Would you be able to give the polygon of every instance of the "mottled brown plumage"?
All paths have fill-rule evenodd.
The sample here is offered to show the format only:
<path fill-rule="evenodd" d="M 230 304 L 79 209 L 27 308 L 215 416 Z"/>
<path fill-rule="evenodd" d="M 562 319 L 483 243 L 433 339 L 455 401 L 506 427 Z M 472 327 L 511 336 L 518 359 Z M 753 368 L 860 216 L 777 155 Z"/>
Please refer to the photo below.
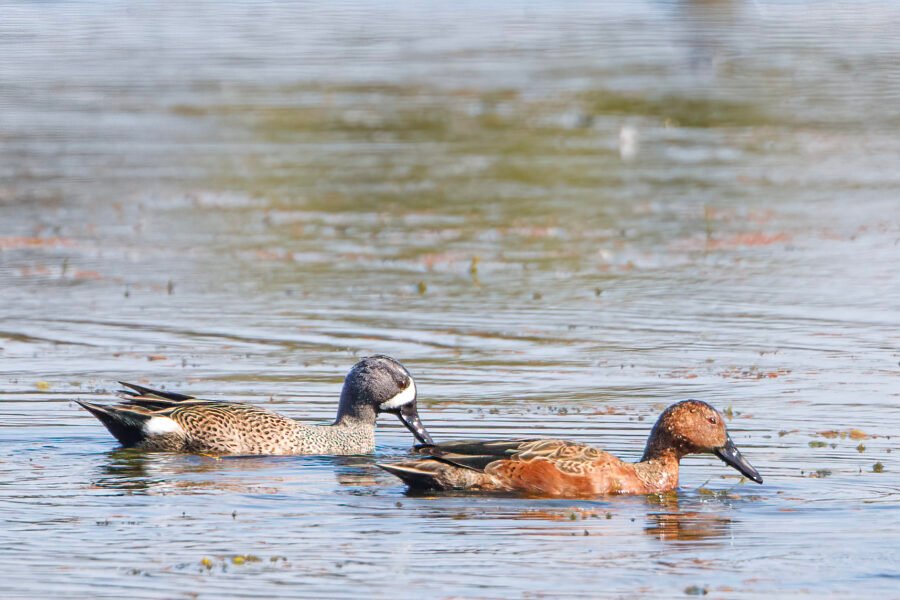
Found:
<path fill-rule="evenodd" d="M 130 391 L 121 392 L 125 400 L 122 404 L 104 406 L 82 401 L 77 402 L 96 416 L 123 445 L 147 450 L 228 455 L 365 454 L 374 451 L 374 432 L 377 415 L 383 412 L 395 413 L 421 442 L 431 443 L 431 439 L 419 420 L 416 408 L 416 388 L 412 377 L 400 363 L 386 356 L 374 356 L 362 360 L 353 367 L 345 379 L 336 420 L 330 425 L 307 425 L 269 410 L 244 403 L 202 400 L 186 395 L 161 391 L 122 382 Z"/>
<path fill-rule="evenodd" d="M 590 497 L 608 494 L 640 494 L 666 492 L 678 486 L 679 459 L 688 454 L 714 453 L 746 476 L 762 484 L 762 479 L 756 471 L 740 454 L 728 436 L 722 416 L 711 405 L 695 400 L 688 400 L 673 405 L 664 411 L 651 432 L 642 460 L 637 463 L 627 463 L 606 452 L 584 444 L 559 440 L 539 439 L 484 441 L 462 441 L 420 446 L 416 450 L 428 458 L 380 466 L 405 481 L 411 487 L 429 489 L 515 492 L 531 496 L 554 497 Z"/>

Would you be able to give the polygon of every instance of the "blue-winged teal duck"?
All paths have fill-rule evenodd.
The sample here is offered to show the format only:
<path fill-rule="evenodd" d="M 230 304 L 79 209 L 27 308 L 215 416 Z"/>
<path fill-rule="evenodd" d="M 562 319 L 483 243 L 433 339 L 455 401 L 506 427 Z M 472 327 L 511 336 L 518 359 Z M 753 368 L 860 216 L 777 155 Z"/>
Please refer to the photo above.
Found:
<path fill-rule="evenodd" d="M 416 450 L 428 458 L 378 466 L 404 480 L 411 488 L 513 492 L 533 496 L 562 497 L 590 497 L 608 494 L 640 494 L 665 492 L 677 488 L 680 459 L 689 454 L 712 453 L 753 481 L 762 483 L 762 478 L 757 471 L 740 453 L 728 435 L 722 415 L 704 401 L 687 400 L 668 407 L 659 418 L 652 430 L 642 460 L 637 463 L 627 463 L 604 451 L 582 444 L 560 440 L 542 439 L 487 441 L 461 441 L 417 446 Z"/>
<path fill-rule="evenodd" d="M 359 361 L 346 376 L 341 394 L 336 420 L 328 425 L 307 425 L 266 409 L 243 403 L 203 400 L 177 393 L 159 391 L 137 385 L 120 382 L 131 390 L 122 392 L 124 403 L 104 406 L 82 401 L 77 402 L 99 419 L 123 446 L 148 450 L 227 455 L 284 455 L 317 454 L 344 455 L 370 453 L 374 451 L 374 433 L 377 415 L 381 413 L 394 413 L 422 444 L 431 444 L 432 440 L 419 419 L 416 403 L 417 393 L 414 379 L 400 363 L 387 356 L 372 356 Z"/>

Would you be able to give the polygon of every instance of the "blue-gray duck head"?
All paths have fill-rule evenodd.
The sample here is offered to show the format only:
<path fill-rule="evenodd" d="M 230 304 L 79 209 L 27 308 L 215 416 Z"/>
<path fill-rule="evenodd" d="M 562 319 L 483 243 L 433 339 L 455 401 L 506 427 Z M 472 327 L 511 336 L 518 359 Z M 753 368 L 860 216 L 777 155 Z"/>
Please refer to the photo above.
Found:
<path fill-rule="evenodd" d="M 421 443 L 430 445 L 434 442 L 419 418 L 416 401 L 417 393 L 415 381 L 409 372 L 402 364 L 390 357 L 383 355 L 377 355 L 363 358 L 350 371 L 346 377 L 341 395 L 341 411 L 349 410 L 361 414 L 374 410 L 374 414 L 387 413 L 395 414 Z"/>

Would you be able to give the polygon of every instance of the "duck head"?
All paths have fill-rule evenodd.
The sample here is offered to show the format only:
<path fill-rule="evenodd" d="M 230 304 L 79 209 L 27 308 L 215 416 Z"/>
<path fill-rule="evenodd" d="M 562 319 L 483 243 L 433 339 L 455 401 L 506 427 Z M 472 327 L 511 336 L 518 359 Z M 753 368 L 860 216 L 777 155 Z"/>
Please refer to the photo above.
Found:
<path fill-rule="evenodd" d="M 417 397 L 416 385 L 412 376 L 402 364 L 390 357 L 382 355 L 377 355 L 362 359 L 350 371 L 346 377 L 341 394 L 338 421 L 349 419 L 360 419 L 374 421 L 378 414 L 387 413 L 396 415 L 404 425 L 416 438 L 422 444 L 433 444 L 433 440 L 419 418 L 416 401 Z"/>
<path fill-rule="evenodd" d="M 760 484 L 764 482 L 759 473 L 741 453 L 728 435 L 724 418 L 715 408 L 704 402 L 696 400 L 686 400 L 672 405 L 663 412 L 654 426 L 644 457 L 647 458 L 673 448 L 679 458 L 688 454 L 712 453 L 746 477 Z"/>

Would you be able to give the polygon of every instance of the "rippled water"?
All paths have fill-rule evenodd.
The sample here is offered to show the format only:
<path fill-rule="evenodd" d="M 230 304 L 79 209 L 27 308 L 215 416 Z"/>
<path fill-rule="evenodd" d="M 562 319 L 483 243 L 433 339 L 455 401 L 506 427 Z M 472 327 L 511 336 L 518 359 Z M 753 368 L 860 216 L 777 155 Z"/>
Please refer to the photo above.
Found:
<path fill-rule="evenodd" d="M 693 593 L 722 597 L 896 595 L 900 521 L 897 434 L 900 427 L 900 204 L 900 81 L 895 60 L 900 9 L 891 3 L 638 2 L 609 6 L 352 2 L 318 6 L 244 3 L 7 3 L 0 7 L 0 486 L 0 593 L 5 597 L 417 597 L 662 597 Z M 399 357 L 417 377 L 423 418 L 436 438 L 554 435 L 594 443 L 631 460 L 639 458 L 649 426 L 666 403 L 694 396 L 729 411 L 731 435 L 766 479 L 765 485 L 739 484 L 737 474 L 709 456 L 686 459 L 678 495 L 577 501 L 411 494 L 373 462 L 403 456 L 412 438 L 393 420 L 384 419 L 375 457 L 215 458 L 124 452 L 74 398 L 107 399 L 119 379 L 268 406 L 294 417 L 322 421 L 332 416 L 342 377 L 358 357 L 377 352 Z"/>

